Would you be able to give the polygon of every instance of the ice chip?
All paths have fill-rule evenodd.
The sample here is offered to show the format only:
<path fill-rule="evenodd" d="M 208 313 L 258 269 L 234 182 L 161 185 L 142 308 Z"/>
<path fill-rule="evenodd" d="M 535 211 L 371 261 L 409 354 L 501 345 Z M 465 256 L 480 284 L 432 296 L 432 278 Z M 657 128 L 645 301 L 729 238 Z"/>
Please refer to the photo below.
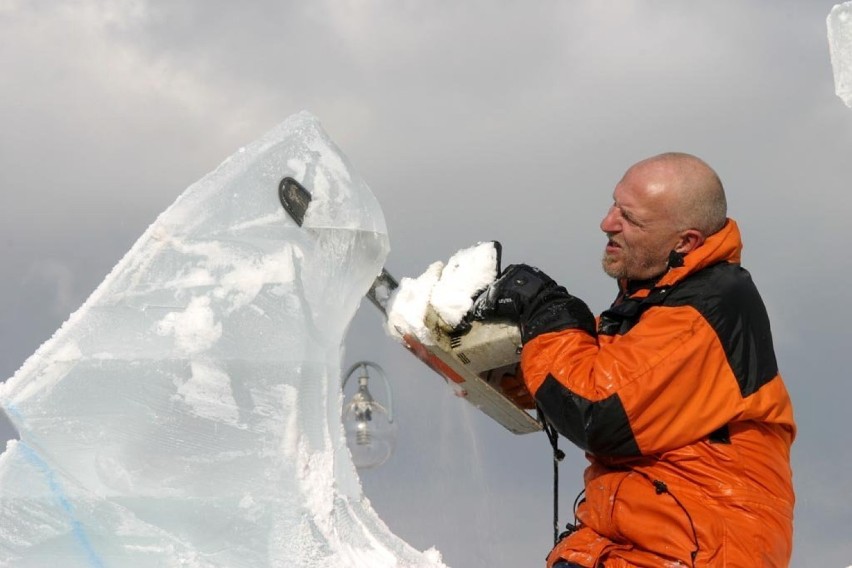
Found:
<path fill-rule="evenodd" d="M 474 296 L 495 280 L 499 266 L 499 244 L 494 241 L 488 241 L 457 251 L 447 262 L 435 261 L 417 278 L 403 277 L 388 303 L 387 331 L 393 338 L 402 339 L 407 335 L 413 336 L 425 345 L 433 345 L 435 341 L 430 328 L 439 327 L 447 331 L 457 328 L 473 305 Z"/>
<path fill-rule="evenodd" d="M 844 102 L 847 106 L 852 107 L 852 0 L 834 6 L 827 18 L 828 39 L 836 93 Z"/>
<path fill-rule="evenodd" d="M 497 275 L 499 254 L 495 242 L 484 242 L 458 251 L 448 260 L 446 266 L 431 293 L 430 303 L 440 318 L 451 328 L 458 326 L 473 304 L 474 296 L 494 281 Z"/>
<path fill-rule="evenodd" d="M 386 327 L 390 336 L 401 340 L 407 335 L 413 336 L 423 343 L 432 345 L 434 341 L 425 323 L 425 319 L 430 297 L 435 284 L 439 281 L 445 264 L 439 260 L 431 264 L 418 278 L 403 277 L 388 303 L 388 317 Z"/>
<path fill-rule="evenodd" d="M 368 188 L 310 114 L 299 113 L 233 155 L 212 172 L 191 186 L 152 224 L 81 308 L 0 387 L 0 402 L 21 436 L 0 455 L 0 567 L 35 568 L 191 566 L 199 568 L 328 567 L 443 567 L 436 551 L 418 552 L 389 531 L 365 499 L 345 442 L 341 421 L 340 346 L 349 323 L 389 251 L 383 212 Z M 278 184 L 289 175 L 312 193 L 301 227 L 287 215 L 279 201 Z"/>

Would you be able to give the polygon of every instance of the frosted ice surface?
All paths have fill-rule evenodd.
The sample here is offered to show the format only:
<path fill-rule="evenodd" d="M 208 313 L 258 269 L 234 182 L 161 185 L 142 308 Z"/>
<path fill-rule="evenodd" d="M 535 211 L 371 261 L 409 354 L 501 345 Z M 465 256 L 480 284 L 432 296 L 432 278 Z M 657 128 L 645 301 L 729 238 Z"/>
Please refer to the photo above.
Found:
<path fill-rule="evenodd" d="M 357 176 L 312 115 L 304 113 L 291 117 L 186 190 L 149 228 L 78 311 L 0 389 L 0 402 L 21 435 L 0 457 L 0 567 L 122 567 L 442 567 L 437 551 L 418 552 L 391 533 L 368 505 L 348 453 L 341 423 L 340 352 L 345 329 L 388 253 L 388 241 L 382 211 L 363 180 Z M 285 176 L 292 176 L 312 191 L 313 199 L 300 229 L 278 203 L 278 183 Z"/>
<path fill-rule="evenodd" d="M 852 107 L 852 0 L 841 4 L 835 5 L 827 18 L 828 38 L 836 92 L 837 96 L 841 98 L 847 106 Z"/>

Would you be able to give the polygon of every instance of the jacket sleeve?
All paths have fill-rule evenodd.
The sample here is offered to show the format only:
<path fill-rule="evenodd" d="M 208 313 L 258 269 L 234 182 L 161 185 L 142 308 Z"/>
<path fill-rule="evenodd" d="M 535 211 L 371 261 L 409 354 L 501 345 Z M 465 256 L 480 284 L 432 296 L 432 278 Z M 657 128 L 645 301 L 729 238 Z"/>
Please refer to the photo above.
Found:
<path fill-rule="evenodd" d="M 579 329 L 571 329 L 544 334 L 534 338 L 523 347 L 521 361 L 524 379 L 545 415 L 560 433 L 585 450 L 596 455 L 624 456 L 656 454 L 694 442 L 728 423 L 742 408 L 743 396 L 722 346 L 713 328 L 696 309 L 689 306 L 658 306 L 649 309 L 629 332 L 621 336 L 595 336 Z"/>

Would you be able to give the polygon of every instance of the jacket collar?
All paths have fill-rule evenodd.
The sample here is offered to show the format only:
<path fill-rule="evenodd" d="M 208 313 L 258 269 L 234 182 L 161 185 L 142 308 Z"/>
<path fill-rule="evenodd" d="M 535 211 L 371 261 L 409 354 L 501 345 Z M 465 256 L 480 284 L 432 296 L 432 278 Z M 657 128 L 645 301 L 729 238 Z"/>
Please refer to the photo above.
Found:
<path fill-rule="evenodd" d="M 635 297 L 644 297 L 653 288 L 669 287 L 679 282 L 689 275 L 720 262 L 740 264 L 742 245 L 740 231 L 735 221 L 729 218 L 721 230 L 706 238 L 703 244 L 686 255 L 680 256 L 678 260 L 673 259 L 668 270 L 660 276 L 654 279 L 642 281 L 631 281 L 623 280 L 618 283 L 622 294 Z"/>

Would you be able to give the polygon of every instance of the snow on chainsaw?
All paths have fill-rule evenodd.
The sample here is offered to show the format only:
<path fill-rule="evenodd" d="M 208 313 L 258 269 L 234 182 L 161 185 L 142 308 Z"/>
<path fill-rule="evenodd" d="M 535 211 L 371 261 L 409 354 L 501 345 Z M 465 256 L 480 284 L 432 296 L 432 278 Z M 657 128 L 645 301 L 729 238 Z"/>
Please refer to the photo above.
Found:
<path fill-rule="evenodd" d="M 504 392 L 501 385 L 503 376 L 517 376 L 521 347 L 520 331 L 516 325 L 498 321 L 489 322 L 473 321 L 468 317 L 475 297 L 495 280 L 500 270 L 500 243 L 489 241 L 458 251 L 445 264 L 439 261 L 432 264 L 418 278 L 403 278 L 382 307 L 387 315 L 387 332 L 446 380 L 457 394 L 513 433 L 522 434 L 541 430 L 541 423 Z"/>

